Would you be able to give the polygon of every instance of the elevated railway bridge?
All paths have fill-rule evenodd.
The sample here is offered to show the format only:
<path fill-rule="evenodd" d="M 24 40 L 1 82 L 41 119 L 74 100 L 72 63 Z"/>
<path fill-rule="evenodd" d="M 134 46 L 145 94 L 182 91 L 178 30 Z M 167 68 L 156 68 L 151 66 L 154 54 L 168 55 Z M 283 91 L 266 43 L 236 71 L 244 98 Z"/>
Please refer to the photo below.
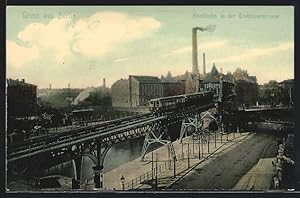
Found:
<path fill-rule="evenodd" d="M 34 174 L 37 172 L 54 166 L 72 160 L 75 165 L 75 179 L 80 180 L 82 157 L 87 156 L 94 162 L 95 166 L 93 167 L 95 188 L 101 189 L 103 185 L 103 162 L 108 151 L 113 145 L 126 140 L 145 136 L 145 140 L 141 158 L 142 160 L 151 144 L 157 142 L 168 146 L 171 156 L 175 156 L 174 150 L 167 130 L 168 126 L 178 123 L 187 124 L 186 120 L 196 119 L 201 119 L 201 115 L 214 107 L 221 108 L 223 104 L 232 99 L 235 95 L 230 93 L 230 95 L 214 98 L 214 100 L 201 104 L 188 106 L 183 109 L 171 111 L 159 115 L 151 113 L 127 117 L 98 124 L 91 126 L 82 127 L 61 133 L 48 135 L 16 146 L 10 145 L 7 151 L 7 162 L 8 172 L 17 172 L 25 174 Z M 198 125 L 192 125 L 198 130 L 201 126 L 197 120 Z M 222 121 L 218 118 L 213 118 L 218 121 L 220 126 Z M 182 127 L 181 134 L 185 133 L 184 127 Z"/>

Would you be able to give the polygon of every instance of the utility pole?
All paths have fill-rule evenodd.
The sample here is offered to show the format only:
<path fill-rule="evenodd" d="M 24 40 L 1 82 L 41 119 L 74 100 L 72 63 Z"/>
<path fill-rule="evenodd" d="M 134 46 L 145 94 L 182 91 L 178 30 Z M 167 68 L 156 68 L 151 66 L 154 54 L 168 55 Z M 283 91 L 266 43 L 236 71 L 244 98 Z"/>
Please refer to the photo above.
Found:
<path fill-rule="evenodd" d="M 157 176 L 158 170 L 157 172 L 158 168 L 158 156 L 156 152 L 156 169 L 155 174 L 156 172 L 155 181 L 155 190 L 157 190 L 158 184 L 158 174 Z"/>
<path fill-rule="evenodd" d="M 208 153 L 210 153 L 210 130 L 209 132 L 208 139 L 207 144 L 208 142 Z"/>
<path fill-rule="evenodd" d="M 190 155 L 189 142 L 188 145 L 188 168 L 190 168 Z"/>
<path fill-rule="evenodd" d="M 152 171 L 152 182 L 154 178 L 154 171 L 153 173 L 154 169 L 154 164 L 153 159 L 154 161 L 153 156 L 153 151 L 152 151 L 151 155 L 152 157 L 152 161 L 151 159 L 152 163 L 152 169 L 151 167 Z"/>
<path fill-rule="evenodd" d="M 226 132 L 227 136 L 227 140 L 228 142 L 228 138 L 229 134 L 230 133 Z"/>
<path fill-rule="evenodd" d="M 192 140 L 193 150 L 193 155 L 194 153 L 194 133 L 192 136 Z"/>
<path fill-rule="evenodd" d="M 216 145 L 217 135 L 217 131 L 215 129 L 215 147 L 216 149 Z"/>
<path fill-rule="evenodd" d="M 184 149 L 183 151 L 184 147 L 183 143 L 181 143 L 182 147 L 182 160 L 184 160 Z"/>
<path fill-rule="evenodd" d="M 202 157 L 204 157 L 204 156 L 203 149 L 204 151 L 203 146 L 203 139 L 202 135 L 200 135 L 200 139 L 201 149 Z"/>
<path fill-rule="evenodd" d="M 199 135 L 198 138 L 198 157 L 200 161 L 201 158 L 200 145 L 200 134 L 197 135 Z"/>

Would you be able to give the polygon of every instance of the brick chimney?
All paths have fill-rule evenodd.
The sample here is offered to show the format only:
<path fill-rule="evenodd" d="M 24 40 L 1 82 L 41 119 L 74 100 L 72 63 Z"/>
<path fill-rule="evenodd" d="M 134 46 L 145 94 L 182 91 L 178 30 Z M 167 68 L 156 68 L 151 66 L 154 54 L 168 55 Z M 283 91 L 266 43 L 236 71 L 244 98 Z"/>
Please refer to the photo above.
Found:
<path fill-rule="evenodd" d="M 199 74 L 198 63 L 197 44 L 197 28 L 192 28 L 192 65 L 193 63 L 192 68 L 192 74 Z"/>

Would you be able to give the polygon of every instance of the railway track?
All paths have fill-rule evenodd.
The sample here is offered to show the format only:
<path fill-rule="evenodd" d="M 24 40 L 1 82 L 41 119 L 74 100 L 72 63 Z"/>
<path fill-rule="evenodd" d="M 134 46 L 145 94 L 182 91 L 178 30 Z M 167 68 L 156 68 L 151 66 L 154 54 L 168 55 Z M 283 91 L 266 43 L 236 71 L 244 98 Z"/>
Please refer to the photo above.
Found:
<path fill-rule="evenodd" d="M 27 141 L 20 144 L 10 145 L 9 149 L 8 150 L 8 154 L 24 150 L 27 150 L 35 147 L 44 145 L 61 140 L 66 139 L 87 133 L 88 134 L 92 131 L 103 130 L 107 128 L 111 128 L 115 126 L 120 125 L 138 120 L 150 117 L 152 116 L 151 112 L 146 114 L 138 115 L 125 117 L 120 119 L 113 120 L 105 122 L 90 126 L 83 127 L 72 129 L 68 131 L 55 133 L 47 134 L 49 135 Z"/>
<path fill-rule="evenodd" d="M 126 123 L 122 125 L 115 125 L 114 127 L 108 128 L 101 130 L 101 128 L 94 129 L 93 131 L 89 131 L 84 133 L 78 134 L 74 137 L 67 138 L 53 142 L 52 143 L 39 145 L 33 148 L 31 148 L 14 152 L 8 155 L 8 162 L 14 161 L 19 159 L 20 157 L 23 158 L 29 157 L 36 154 L 61 148 L 74 145 L 78 143 L 87 141 L 92 140 L 98 138 L 102 136 L 103 137 L 111 135 L 113 133 L 120 133 L 121 131 L 128 130 L 128 128 L 139 126 L 141 123 L 145 123 L 154 122 L 158 120 L 163 119 L 163 117 L 157 118 L 153 116 L 151 117 L 145 118 L 131 122 Z"/>
<path fill-rule="evenodd" d="M 192 106 L 188 108 L 169 112 L 167 112 L 163 115 L 155 115 L 151 113 L 133 116 L 126 117 L 119 119 L 97 124 L 90 126 L 82 127 L 68 131 L 64 132 L 51 134 L 32 140 L 23 143 L 18 145 L 11 145 L 8 150 L 7 156 L 8 162 L 17 160 L 39 154 L 44 152 L 48 152 L 54 150 L 67 147 L 84 142 L 91 141 L 98 138 L 106 138 L 113 135 L 117 135 L 130 130 L 134 128 L 140 127 L 158 121 L 166 120 L 168 122 L 173 123 L 177 122 L 185 117 L 185 113 L 190 113 L 196 111 L 205 110 L 213 107 L 215 102 L 214 102 L 201 106 Z"/>

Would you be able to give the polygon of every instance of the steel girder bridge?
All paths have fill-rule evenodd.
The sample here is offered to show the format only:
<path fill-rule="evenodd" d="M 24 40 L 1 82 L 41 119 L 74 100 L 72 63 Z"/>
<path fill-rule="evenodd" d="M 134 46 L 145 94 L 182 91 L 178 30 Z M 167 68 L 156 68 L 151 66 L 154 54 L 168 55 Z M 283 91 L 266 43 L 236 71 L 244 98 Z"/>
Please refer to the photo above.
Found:
<path fill-rule="evenodd" d="M 197 124 L 199 122 L 198 118 L 202 119 L 203 112 L 210 114 L 208 110 L 215 107 L 217 102 L 219 109 L 221 102 L 230 100 L 235 95 L 233 94 L 211 102 L 210 104 L 204 104 L 201 106 L 192 106 L 178 112 L 170 112 L 158 117 L 151 114 L 146 114 L 128 117 L 99 124 L 94 126 L 84 127 L 59 134 L 51 135 L 27 143 L 18 147 L 8 148 L 7 161 L 8 170 L 22 170 L 24 172 L 33 172 L 38 169 L 43 170 L 70 160 L 74 160 L 75 166 L 75 174 L 76 180 L 81 180 L 81 165 L 83 156 L 87 156 L 94 162 L 95 166 L 93 167 L 95 188 L 102 189 L 103 185 L 103 166 L 105 157 L 108 151 L 113 145 L 126 140 L 145 136 L 145 140 L 142 152 L 141 161 L 143 159 L 151 144 L 156 142 L 167 146 L 171 157 L 175 157 L 175 154 L 172 143 L 168 135 L 167 128 L 170 125 L 181 122 L 183 127 L 188 123 L 193 124 L 192 118 Z M 183 137 L 185 130 L 182 128 L 180 137 Z M 198 124 L 194 125 L 198 128 L 201 126 Z M 218 120 L 212 116 L 213 119 Z"/>

